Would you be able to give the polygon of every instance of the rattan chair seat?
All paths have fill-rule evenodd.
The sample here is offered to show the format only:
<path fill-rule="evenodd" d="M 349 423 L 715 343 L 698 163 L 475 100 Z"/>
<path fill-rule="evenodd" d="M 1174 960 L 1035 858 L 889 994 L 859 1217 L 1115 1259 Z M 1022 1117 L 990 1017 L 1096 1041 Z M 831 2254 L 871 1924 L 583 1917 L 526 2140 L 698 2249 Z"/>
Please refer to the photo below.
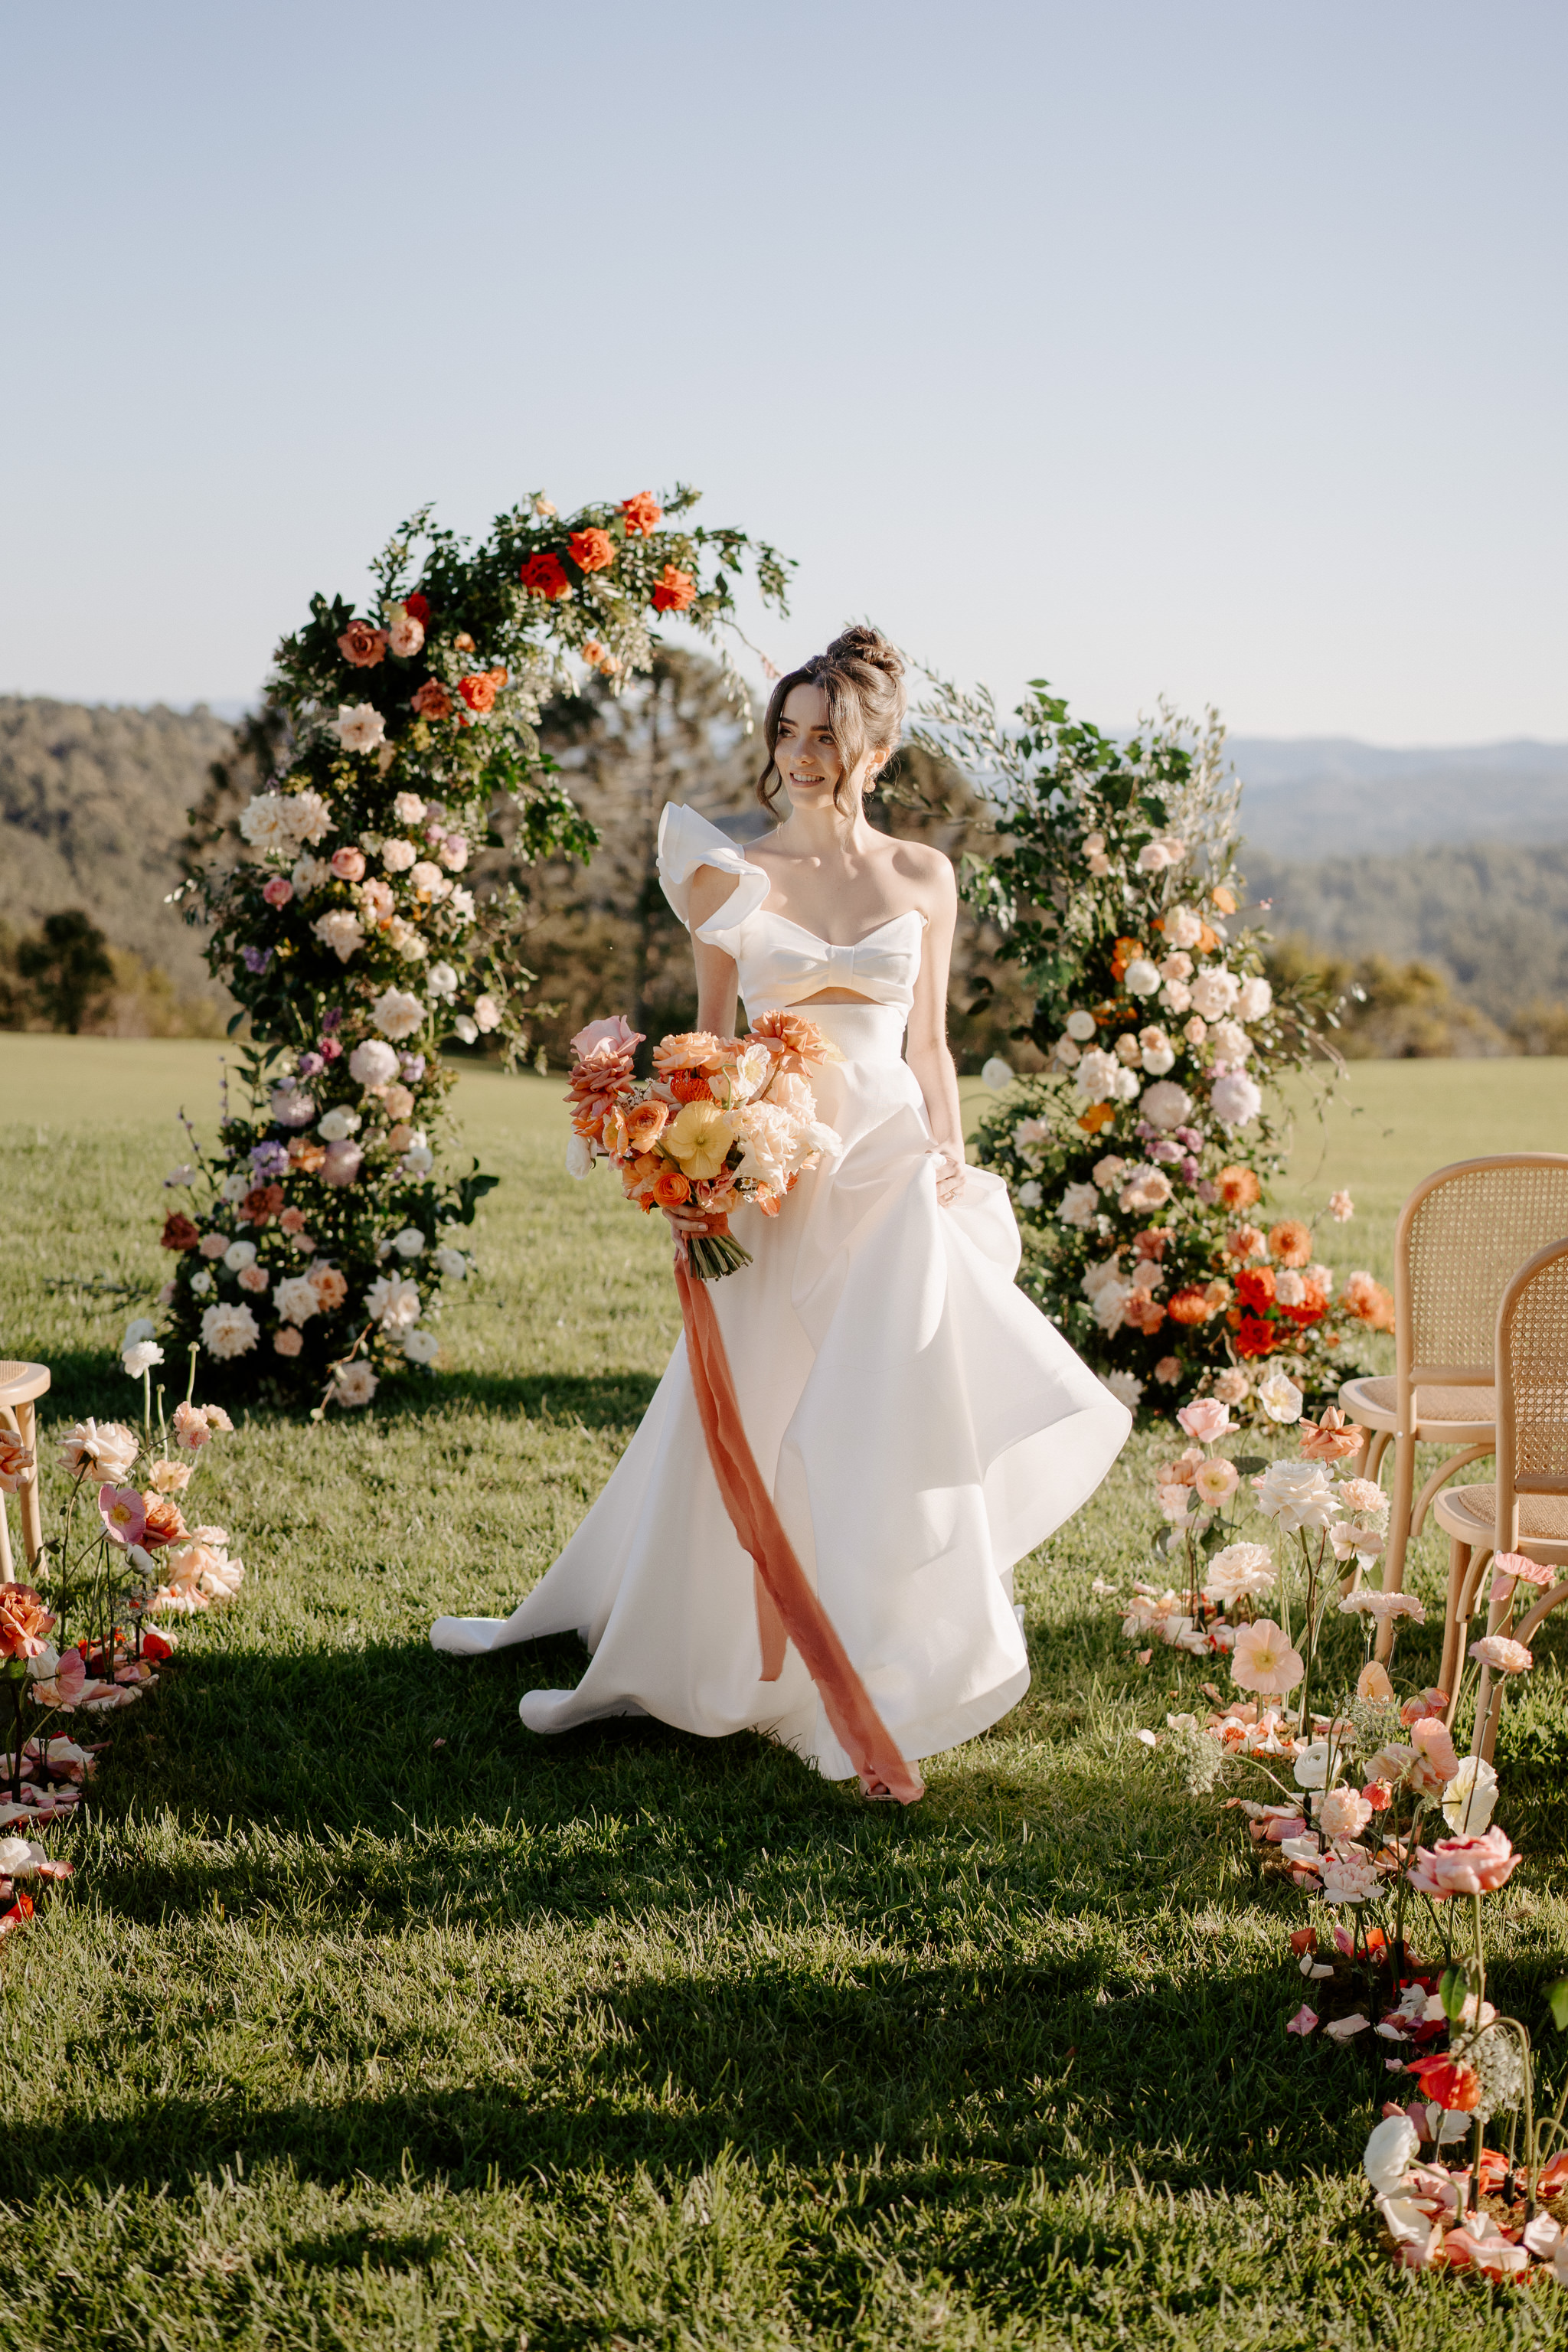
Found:
<path fill-rule="evenodd" d="M 1492 1543 L 1497 1505 L 1495 1482 L 1452 1487 L 1437 1496 L 1434 1515 L 1448 1532 L 1468 1544 Z M 1568 1546 L 1568 1495 L 1527 1495 L 1519 1496 L 1520 1541 Z"/>
<path fill-rule="evenodd" d="M 1493 1386 L 1422 1385 L 1418 1388 L 1419 1427 L 1489 1428 L 1495 1422 L 1497 1394 Z M 1392 1375 L 1357 1378 L 1342 1383 L 1340 1393 L 1341 1408 L 1350 1419 L 1375 1428 L 1397 1429 L 1397 1382 Z"/>

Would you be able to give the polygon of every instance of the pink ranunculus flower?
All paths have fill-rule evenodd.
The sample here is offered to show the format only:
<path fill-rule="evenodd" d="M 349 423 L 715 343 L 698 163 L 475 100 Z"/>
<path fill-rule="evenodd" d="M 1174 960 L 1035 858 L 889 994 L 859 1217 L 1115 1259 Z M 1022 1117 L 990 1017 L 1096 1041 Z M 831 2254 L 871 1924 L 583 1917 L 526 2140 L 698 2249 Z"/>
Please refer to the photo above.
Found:
<path fill-rule="evenodd" d="M 1371 1820 L 1373 1809 L 1370 1801 L 1347 1786 L 1341 1785 L 1329 1791 L 1318 1807 L 1318 1824 L 1326 1835 L 1335 1838 L 1358 1836 Z"/>
<path fill-rule="evenodd" d="M 1419 1847 L 1416 1861 L 1406 1874 L 1412 1886 L 1436 1899 L 1496 1891 L 1507 1883 L 1521 1859 L 1503 1831 L 1494 1826 L 1484 1836 L 1439 1841 L 1434 1848 Z"/>
<path fill-rule="evenodd" d="M 142 1496 L 133 1486 L 119 1487 L 106 1484 L 99 1489 L 98 1503 L 105 1531 L 112 1542 L 123 1549 L 141 1541 L 146 1527 L 145 1504 Z"/>
<path fill-rule="evenodd" d="M 265 885 L 262 895 L 266 903 L 276 908 L 288 905 L 294 896 L 293 885 L 287 877 L 273 875 Z"/>
<path fill-rule="evenodd" d="M 1305 1670 L 1304 1659 L 1292 1646 L 1278 1622 L 1261 1618 L 1239 1630 L 1231 1663 L 1233 1680 L 1239 1688 L 1258 1691 L 1260 1695 L 1284 1696 L 1300 1682 Z"/>
<path fill-rule="evenodd" d="M 1209 1444 L 1216 1442 L 1229 1432 L 1231 1426 L 1228 1407 L 1215 1398 L 1197 1398 L 1179 1410 L 1176 1418 L 1179 1425 L 1191 1436 L 1201 1444 Z"/>
<path fill-rule="evenodd" d="M 333 875 L 351 883 L 360 881 L 365 874 L 365 860 L 363 852 L 355 846 L 346 845 L 335 851 L 330 862 Z"/>
<path fill-rule="evenodd" d="M 1469 1656 L 1497 1673 L 1514 1674 L 1530 1670 L 1533 1664 L 1532 1653 L 1527 1646 L 1510 1637 L 1500 1634 L 1489 1634 L 1469 1645 Z"/>
<path fill-rule="evenodd" d="M 629 1052 L 643 1040 L 640 1033 L 635 1032 L 624 1016 L 617 1014 L 590 1023 L 569 1041 L 575 1059 L 584 1060 L 599 1046 L 608 1045 L 620 1052 Z"/>

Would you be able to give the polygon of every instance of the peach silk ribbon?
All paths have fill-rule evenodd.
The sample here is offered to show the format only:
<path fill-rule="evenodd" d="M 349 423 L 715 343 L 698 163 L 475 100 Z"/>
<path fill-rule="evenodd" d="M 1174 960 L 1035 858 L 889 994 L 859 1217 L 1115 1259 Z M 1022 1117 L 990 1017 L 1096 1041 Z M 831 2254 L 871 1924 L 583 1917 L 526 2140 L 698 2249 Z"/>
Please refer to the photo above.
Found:
<path fill-rule="evenodd" d="M 798 1561 L 758 1469 L 744 1431 L 733 1381 L 708 1286 L 690 1275 L 682 1254 L 676 1257 L 675 1276 L 681 1305 L 691 1377 L 710 1462 L 729 1516 L 742 1547 L 752 1557 L 763 1681 L 775 1681 L 782 1672 L 787 1639 L 793 1641 L 814 1681 L 835 1734 L 853 1762 L 864 1792 L 910 1804 L 924 1795 L 923 1783 L 906 1762 L 884 1724 Z"/>

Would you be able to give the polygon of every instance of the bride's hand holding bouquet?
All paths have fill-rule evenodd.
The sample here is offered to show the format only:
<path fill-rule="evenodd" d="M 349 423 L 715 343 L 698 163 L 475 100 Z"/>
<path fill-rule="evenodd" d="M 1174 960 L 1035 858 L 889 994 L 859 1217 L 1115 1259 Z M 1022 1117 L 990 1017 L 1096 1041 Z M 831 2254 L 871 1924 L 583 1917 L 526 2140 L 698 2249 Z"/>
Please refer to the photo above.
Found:
<path fill-rule="evenodd" d="M 642 1038 L 620 1014 L 590 1024 L 574 1038 L 569 1095 L 574 1132 L 566 1158 L 569 1173 L 585 1178 L 598 1157 L 607 1158 L 621 1174 L 624 1194 L 646 1212 L 664 1211 L 691 1274 L 701 1280 L 717 1279 L 752 1262 L 750 1255 L 729 1232 L 729 1214 L 742 1205 L 775 1216 L 800 1174 L 842 1149 L 837 1133 L 818 1119 L 806 1069 L 843 1058 L 814 1024 L 786 1012 L 760 1015 L 746 1037 L 723 1039 L 704 1031 L 666 1036 L 655 1048 L 653 1077 L 637 1080 L 632 1057 Z"/>

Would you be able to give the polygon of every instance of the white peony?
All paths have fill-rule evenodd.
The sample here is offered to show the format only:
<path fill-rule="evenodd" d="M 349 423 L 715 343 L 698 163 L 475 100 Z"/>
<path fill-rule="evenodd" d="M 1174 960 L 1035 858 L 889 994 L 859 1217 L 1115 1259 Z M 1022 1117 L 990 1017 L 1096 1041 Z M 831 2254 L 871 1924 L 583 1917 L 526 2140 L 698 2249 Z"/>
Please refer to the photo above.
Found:
<path fill-rule="evenodd" d="M 258 1255 L 257 1244 L 247 1240 L 236 1240 L 224 1252 L 223 1263 L 229 1271 L 236 1274 L 255 1264 Z"/>
<path fill-rule="evenodd" d="M 422 1300 L 416 1285 L 407 1277 L 396 1274 L 379 1277 L 370 1287 L 365 1297 L 365 1311 L 385 1329 L 395 1331 L 405 1329 L 416 1322 Z"/>
<path fill-rule="evenodd" d="M 1098 1047 L 1084 1054 L 1078 1066 L 1076 1079 L 1078 1089 L 1089 1104 L 1102 1102 L 1114 1097 L 1121 1067 L 1112 1055 Z"/>
<path fill-rule="evenodd" d="M 1202 970 L 1192 982 L 1191 994 L 1193 1008 L 1206 1020 L 1218 1020 L 1229 1013 L 1237 1003 L 1239 986 L 1234 976 L 1223 965 Z"/>
<path fill-rule="evenodd" d="M 428 814 L 427 803 L 417 794 L 405 789 L 396 794 L 394 801 L 394 813 L 399 823 L 408 824 L 421 824 Z M 412 852 L 408 862 L 412 863 Z"/>
<path fill-rule="evenodd" d="M 1225 1125 L 1235 1128 L 1246 1127 L 1256 1118 L 1262 1107 L 1262 1093 L 1253 1081 L 1239 1072 L 1228 1072 L 1216 1079 L 1212 1089 L 1211 1103 L 1215 1116 Z"/>
<path fill-rule="evenodd" d="M 340 1104 L 324 1115 L 317 1123 L 317 1133 L 327 1142 L 344 1141 L 353 1135 L 363 1123 L 360 1113 Z"/>
<path fill-rule="evenodd" d="M 415 1328 L 406 1333 L 403 1341 L 404 1355 L 410 1360 L 422 1365 L 433 1364 L 439 1352 L 439 1340 L 437 1335 L 422 1328 Z"/>
<path fill-rule="evenodd" d="M 203 1344 L 215 1359 L 226 1360 L 236 1358 L 257 1345 L 260 1330 L 249 1306 L 219 1302 L 207 1308 L 203 1315 L 201 1328 Z"/>
<path fill-rule="evenodd" d="M 1271 984 L 1267 978 L 1256 976 L 1243 982 L 1238 992 L 1236 1009 L 1240 1020 L 1253 1022 L 1263 1018 L 1272 1009 L 1273 1000 Z"/>
<path fill-rule="evenodd" d="M 1073 1183 L 1067 1188 L 1057 1213 L 1059 1221 L 1070 1226 L 1081 1229 L 1090 1224 L 1099 1211 L 1099 1192 L 1092 1183 Z"/>
<path fill-rule="evenodd" d="M 389 988 L 377 998 L 371 1007 L 371 1018 L 384 1036 L 395 1040 L 404 1039 L 415 1034 L 424 1024 L 425 1007 L 419 999 L 405 992 Z"/>
<path fill-rule="evenodd" d="M 1193 1108 L 1192 1097 L 1179 1084 L 1167 1079 L 1161 1079 L 1143 1088 L 1140 1107 L 1143 1117 L 1151 1126 L 1167 1132 L 1185 1123 L 1190 1118 Z"/>
<path fill-rule="evenodd" d="M 450 1246 L 443 1246 L 435 1253 L 434 1262 L 440 1275 L 447 1279 L 466 1280 L 468 1271 L 468 1261 L 462 1252 Z"/>
<path fill-rule="evenodd" d="M 1300 1419 L 1304 1402 L 1303 1391 L 1282 1370 L 1275 1369 L 1265 1375 L 1258 1383 L 1258 1396 L 1268 1417 L 1279 1424 L 1289 1424 Z"/>
<path fill-rule="evenodd" d="M 396 1076 L 400 1066 L 398 1056 L 393 1046 L 378 1037 L 363 1041 L 354 1049 L 349 1059 L 350 1073 L 357 1083 L 367 1088 L 389 1084 Z"/>
<path fill-rule="evenodd" d="M 384 741 L 384 723 L 381 714 L 369 702 L 352 707 L 340 706 L 336 719 L 331 723 L 343 750 L 362 752 L 377 749 Z"/>
<path fill-rule="evenodd" d="M 1086 1011 L 1076 1010 L 1068 1014 L 1066 1024 L 1067 1034 L 1081 1045 L 1093 1039 L 1096 1030 L 1096 1024 L 1093 1016 Z"/>
<path fill-rule="evenodd" d="M 363 944 L 364 936 L 358 918 L 351 909 L 332 908 L 320 918 L 312 926 L 313 933 L 325 948 L 337 955 L 342 962 L 346 964 Z"/>
<path fill-rule="evenodd" d="M 279 1280 L 274 1290 L 273 1300 L 280 1318 L 284 1323 L 298 1327 L 320 1311 L 321 1300 L 317 1291 L 307 1276 L 300 1276 Z"/>
<path fill-rule="evenodd" d="M 1156 966 L 1148 958 L 1139 957 L 1128 963 L 1123 978 L 1123 983 L 1130 994 L 1138 997 L 1152 996 L 1161 986 L 1160 975 Z"/>
<path fill-rule="evenodd" d="M 422 1254 L 426 1245 L 426 1236 L 419 1229 L 410 1226 L 403 1229 L 393 1236 L 391 1246 L 405 1262 Z"/>

